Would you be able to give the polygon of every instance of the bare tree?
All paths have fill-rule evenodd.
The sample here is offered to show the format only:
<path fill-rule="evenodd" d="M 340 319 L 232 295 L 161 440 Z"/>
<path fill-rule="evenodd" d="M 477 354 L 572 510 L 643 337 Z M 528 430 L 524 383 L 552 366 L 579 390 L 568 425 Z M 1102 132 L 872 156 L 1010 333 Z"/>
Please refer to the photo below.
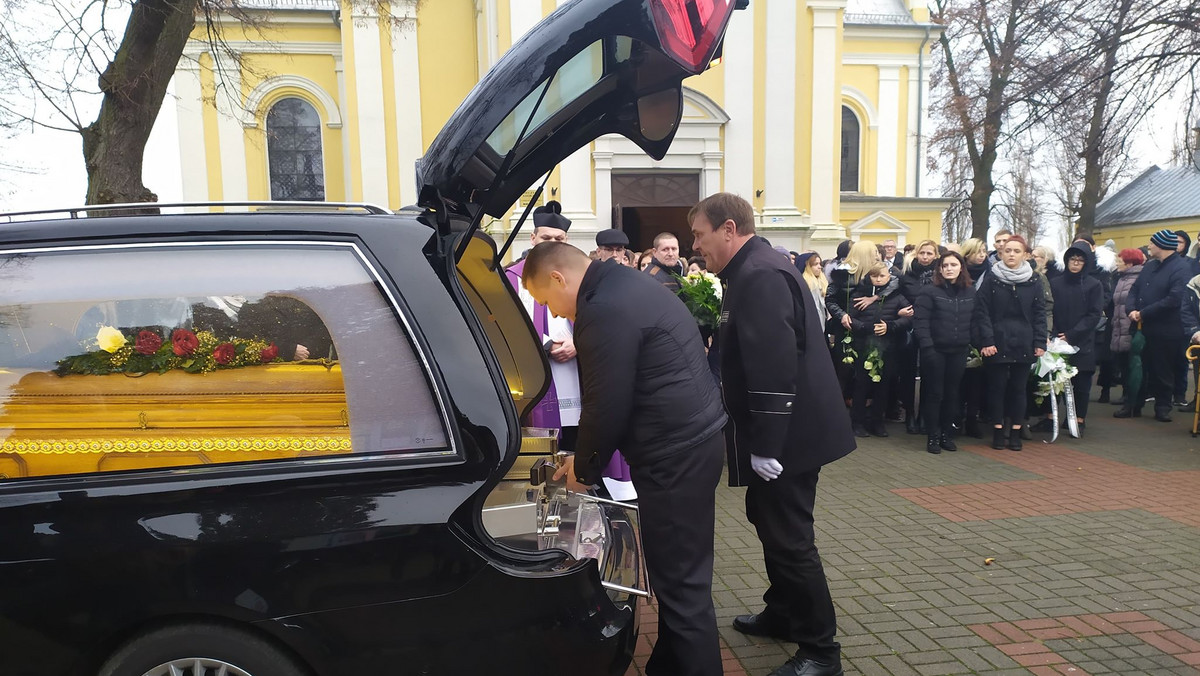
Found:
<path fill-rule="evenodd" d="M 253 34 L 269 24 L 272 4 L 247 0 L 0 0 L 0 82 L 7 94 L 0 102 L 0 125 L 23 123 L 80 134 L 88 180 L 86 203 L 153 202 L 158 197 L 142 184 L 142 171 L 145 146 L 184 48 L 198 24 L 218 69 L 249 69 L 238 53 L 226 44 L 220 30 L 223 20 L 233 20 Z M 398 28 L 407 20 L 389 14 L 387 0 L 351 0 L 372 7 Z M 78 106 L 90 96 L 100 100 L 94 116 Z M 222 91 L 217 95 L 231 96 L 240 107 L 242 93 Z"/>
<path fill-rule="evenodd" d="M 1042 47 L 1060 21 L 1061 3 L 1051 0 L 969 0 L 961 2 L 933 0 L 933 20 L 945 26 L 939 42 L 942 58 L 936 67 L 934 84 L 939 94 L 935 109 L 943 124 L 943 134 L 963 138 L 970 163 L 972 186 L 969 195 L 973 237 L 986 238 L 992 210 L 991 199 L 997 188 L 995 173 L 1001 148 L 1010 138 L 1006 127 L 1033 90 L 1047 86 L 1040 63 L 1046 56 Z"/>
<path fill-rule="evenodd" d="M 1031 244 L 1037 243 L 1047 232 L 1045 190 L 1034 169 L 1033 152 L 1032 148 L 1024 148 L 1015 161 L 1008 180 L 999 191 L 1000 197 L 997 212 L 997 219 L 1015 234 L 1021 235 Z"/>

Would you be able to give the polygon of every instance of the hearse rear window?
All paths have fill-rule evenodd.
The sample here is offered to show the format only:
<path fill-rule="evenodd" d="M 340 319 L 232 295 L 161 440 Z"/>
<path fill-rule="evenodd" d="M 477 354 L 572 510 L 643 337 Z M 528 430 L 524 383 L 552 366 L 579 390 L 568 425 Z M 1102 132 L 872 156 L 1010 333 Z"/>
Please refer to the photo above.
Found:
<path fill-rule="evenodd" d="M 102 247 L 0 255 L 0 475 L 9 478 L 382 452 L 410 452 L 446 448 L 446 433 L 424 368 L 393 309 L 352 247 L 325 245 L 200 245 L 184 246 Z"/>

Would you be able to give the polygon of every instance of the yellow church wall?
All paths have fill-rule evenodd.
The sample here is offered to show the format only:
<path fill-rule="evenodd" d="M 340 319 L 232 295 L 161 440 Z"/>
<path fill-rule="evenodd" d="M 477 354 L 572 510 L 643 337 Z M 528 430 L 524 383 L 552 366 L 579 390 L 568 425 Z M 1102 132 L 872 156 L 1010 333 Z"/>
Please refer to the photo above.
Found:
<path fill-rule="evenodd" d="M 915 55 L 920 45 L 920 38 L 913 40 L 873 40 L 853 37 L 854 27 L 846 28 L 846 34 L 844 51 L 848 54 L 864 55 L 864 56 L 885 54 L 890 55 Z"/>
<path fill-rule="evenodd" d="M 357 62 L 354 46 L 353 21 L 345 21 L 342 26 L 344 85 L 346 97 L 344 117 L 348 124 L 349 133 L 347 137 L 349 144 L 349 180 L 347 184 L 351 186 L 351 194 L 345 196 L 348 201 L 363 202 L 363 188 L 361 164 L 361 142 L 357 127 L 353 122 L 358 119 L 358 105 L 356 67 Z M 349 0 L 342 0 L 342 12 L 344 16 L 352 16 Z"/>
<path fill-rule="evenodd" d="M 321 101 L 305 90 L 297 87 L 280 87 L 272 90 L 253 112 L 258 127 L 244 129 L 247 184 L 247 195 L 249 200 L 270 200 L 267 143 L 265 133 L 266 117 L 271 107 L 281 99 L 292 97 L 303 99 L 316 110 L 321 120 L 323 173 L 326 201 L 345 201 L 344 172 L 341 129 L 329 129 L 330 111 L 326 110 Z M 330 55 L 304 54 L 285 55 L 277 54 L 247 54 L 244 58 L 245 67 L 242 71 L 242 93 L 244 99 L 265 79 L 283 73 L 297 75 L 313 82 L 336 102 L 338 93 L 334 58 Z"/>
<path fill-rule="evenodd" d="M 427 149 L 447 120 L 482 75 L 476 61 L 477 46 L 476 21 L 473 0 L 439 0 L 421 3 L 417 27 L 417 41 L 421 87 L 422 148 Z"/>
<path fill-rule="evenodd" d="M 219 138 L 218 127 L 218 113 L 215 107 L 216 88 L 213 67 L 213 60 L 210 54 L 204 53 L 199 58 L 201 92 L 204 103 L 202 110 L 204 149 L 206 157 L 206 170 L 209 199 L 216 201 L 224 199 L 221 177 Z"/>
<path fill-rule="evenodd" d="M 311 13 L 271 12 L 266 23 L 253 27 L 235 22 L 220 22 L 219 27 L 221 37 L 223 41 L 270 42 L 275 43 L 298 42 L 338 43 L 341 39 L 339 30 L 331 17 L 327 24 L 295 23 L 287 20 L 291 15 L 311 16 Z M 209 31 L 203 22 L 198 22 L 191 35 L 191 39 L 206 43 Z M 349 13 L 344 11 L 342 15 L 349 17 Z"/>
<path fill-rule="evenodd" d="M 1183 230 L 1191 236 L 1194 244 L 1200 231 L 1200 217 L 1187 218 L 1117 226 L 1110 226 L 1092 231 L 1097 244 L 1103 244 L 1107 239 L 1112 239 L 1118 252 L 1125 248 L 1139 248 L 1148 244 L 1151 235 L 1160 230 L 1166 228 L 1173 230 Z"/>
<path fill-rule="evenodd" d="M 755 66 L 754 70 L 753 143 L 753 185 L 756 192 L 764 186 L 766 173 L 765 158 L 766 134 L 765 130 L 766 108 L 766 69 L 763 65 L 766 61 L 766 40 L 755 40 L 753 45 Z M 767 19 L 765 2 L 756 2 L 750 4 L 750 10 L 754 12 L 754 36 L 766 35 Z M 763 198 L 756 194 L 751 197 L 756 210 L 761 211 L 764 207 L 765 203 Z"/>
<path fill-rule="evenodd" d="M 914 244 L 926 239 L 941 242 L 942 219 L 943 209 L 922 205 L 909 208 L 887 208 L 882 210 L 909 228 L 904 242 Z M 847 229 L 862 219 L 881 210 L 878 205 L 869 205 L 855 204 L 851 206 L 843 203 L 840 215 L 840 224 Z M 878 233 L 848 233 L 850 238 L 880 243 L 887 239 L 897 239 L 898 233 L 876 232 Z M 879 221 L 875 225 L 882 230 L 886 229 L 890 226 L 884 221 Z"/>
<path fill-rule="evenodd" d="M 855 100 L 843 97 L 841 103 L 853 109 L 861 123 L 860 146 L 859 179 L 860 193 L 871 195 L 877 193 L 877 167 L 880 155 L 878 131 L 871 129 L 868 112 Z M 878 69 L 874 66 L 849 65 L 842 68 L 842 86 L 854 88 L 866 98 L 876 110 L 878 106 Z M 841 139 L 840 128 L 840 108 L 837 116 L 839 127 L 837 138 Z M 840 178 L 840 164 L 838 168 Z M 840 180 L 836 185 L 840 186 Z"/>
<path fill-rule="evenodd" d="M 719 64 L 700 74 L 689 78 L 684 81 L 684 86 L 700 92 L 712 99 L 715 103 L 723 108 L 725 107 L 725 76 L 723 64 Z"/>

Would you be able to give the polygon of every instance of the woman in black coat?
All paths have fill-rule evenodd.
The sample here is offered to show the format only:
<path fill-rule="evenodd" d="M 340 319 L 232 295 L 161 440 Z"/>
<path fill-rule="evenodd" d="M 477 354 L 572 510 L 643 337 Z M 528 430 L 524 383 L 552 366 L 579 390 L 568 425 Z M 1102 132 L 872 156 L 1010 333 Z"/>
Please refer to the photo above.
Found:
<path fill-rule="evenodd" d="M 971 320 L 975 302 L 975 291 L 962 256 L 954 251 L 942 254 L 935 267 L 931 285 L 923 287 L 915 300 L 914 333 L 919 350 L 922 391 L 922 415 L 927 433 L 927 452 L 937 454 L 942 450 L 957 451 L 951 430 L 959 408 L 959 391 L 970 349 Z"/>
<path fill-rule="evenodd" d="M 853 348 L 855 352 L 851 418 L 855 435 L 862 438 L 871 435 L 883 437 L 889 436 L 884 423 L 884 412 L 890 382 L 896 370 L 897 347 L 911 325 L 909 318 L 900 314 L 901 309 L 908 306 L 909 302 L 900 292 L 898 278 L 892 277 L 888 265 L 881 261 L 874 264 L 851 294 L 848 314 Z M 870 304 L 862 307 L 854 301 L 866 298 L 872 299 Z M 866 403 L 868 398 L 872 402 L 868 412 Z"/>
<path fill-rule="evenodd" d="M 914 341 L 907 340 L 902 342 L 898 348 L 898 358 L 899 362 L 897 392 L 895 397 L 906 412 L 905 420 L 907 434 L 918 434 L 922 432 L 922 424 L 915 408 L 918 351 Z M 938 255 L 938 244 L 930 240 L 923 240 L 917 246 L 910 257 L 906 257 L 905 271 L 900 279 L 901 293 L 912 302 L 919 294 L 921 289 L 931 284 L 935 265 Z M 915 308 L 906 308 L 905 316 L 912 317 L 915 312 Z"/>
<path fill-rule="evenodd" d="M 1095 333 L 1100 320 L 1104 302 L 1103 286 L 1088 270 L 1089 252 L 1076 245 L 1069 248 L 1063 255 L 1064 271 L 1050 282 L 1055 301 L 1052 335 L 1063 339 L 1078 350 L 1068 361 L 1079 371 L 1072 379 L 1077 420 L 1082 433 L 1088 408 L 1092 378 L 1097 366 L 1096 342 Z M 1058 423 L 1048 419 L 1050 426 Z"/>
<path fill-rule="evenodd" d="M 1028 246 L 1022 237 L 1013 235 L 1000 250 L 1000 260 L 993 264 L 977 290 L 973 319 L 973 341 L 983 357 L 986 381 L 988 385 L 990 417 L 994 426 L 992 448 L 1022 450 L 1020 432 L 1026 411 L 1026 387 L 1031 363 L 1045 352 L 1047 333 L 1047 320 L 1041 284 L 1027 260 Z M 1005 432 L 1004 419 L 1010 420 L 1011 429 Z"/>

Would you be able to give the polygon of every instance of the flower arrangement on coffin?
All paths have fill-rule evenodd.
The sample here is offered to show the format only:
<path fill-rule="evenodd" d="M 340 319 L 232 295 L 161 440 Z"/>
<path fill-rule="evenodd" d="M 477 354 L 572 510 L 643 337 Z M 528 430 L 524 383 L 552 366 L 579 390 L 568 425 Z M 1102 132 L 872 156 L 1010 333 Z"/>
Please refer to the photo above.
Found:
<path fill-rule="evenodd" d="M 1079 436 L 1076 415 L 1075 401 L 1071 379 L 1078 374 L 1078 369 L 1070 364 L 1069 356 L 1078 352 L 1078 348 L 1071 345 L 1061 338 L 1054 338 L 1048 345 L 1044 353 L 1031 365 L 1031 370 L 1038 379 L 1035 395 L 1035 401 L 1040 404 L 1049 396 L 1051 403 L 1052 415 L 1055 422 L 1052 433 L 1051 442 L 1056 440 L 1058 432 L 1058 396 L 1063 396 L 1065 404 L 1068 428 L 1074 438 Z"/>
<path fill-rule="evenodd" d="M 679 296 L 683 301 L 705 335 L 709 335 L 717 329 L 721 313 L 722 289 L 719 279 L 712 273 L 706 271 L 692 273 L 678 278 L 680 285 Z"/>
<path fill-rule="evenodd" d="M 144 329 L 130 336 L 113 327 L 105 326 L 99 329 L 96 339 L 98 349 L 60 359 L 54 372 L 61 376 L 74 374 L 103 375 L 114 373 L 142 374 L 151 372 L 162 373 L 173 370 L 182 370 L 189 373 L 206 373 L 221 369 L 237 368 L 280 361 L 275 343 L 255 338 L 234 338 L 222 340 L 210 332 L 178 328 L 170 332 L 166 339 L 156 331 Z"/>

